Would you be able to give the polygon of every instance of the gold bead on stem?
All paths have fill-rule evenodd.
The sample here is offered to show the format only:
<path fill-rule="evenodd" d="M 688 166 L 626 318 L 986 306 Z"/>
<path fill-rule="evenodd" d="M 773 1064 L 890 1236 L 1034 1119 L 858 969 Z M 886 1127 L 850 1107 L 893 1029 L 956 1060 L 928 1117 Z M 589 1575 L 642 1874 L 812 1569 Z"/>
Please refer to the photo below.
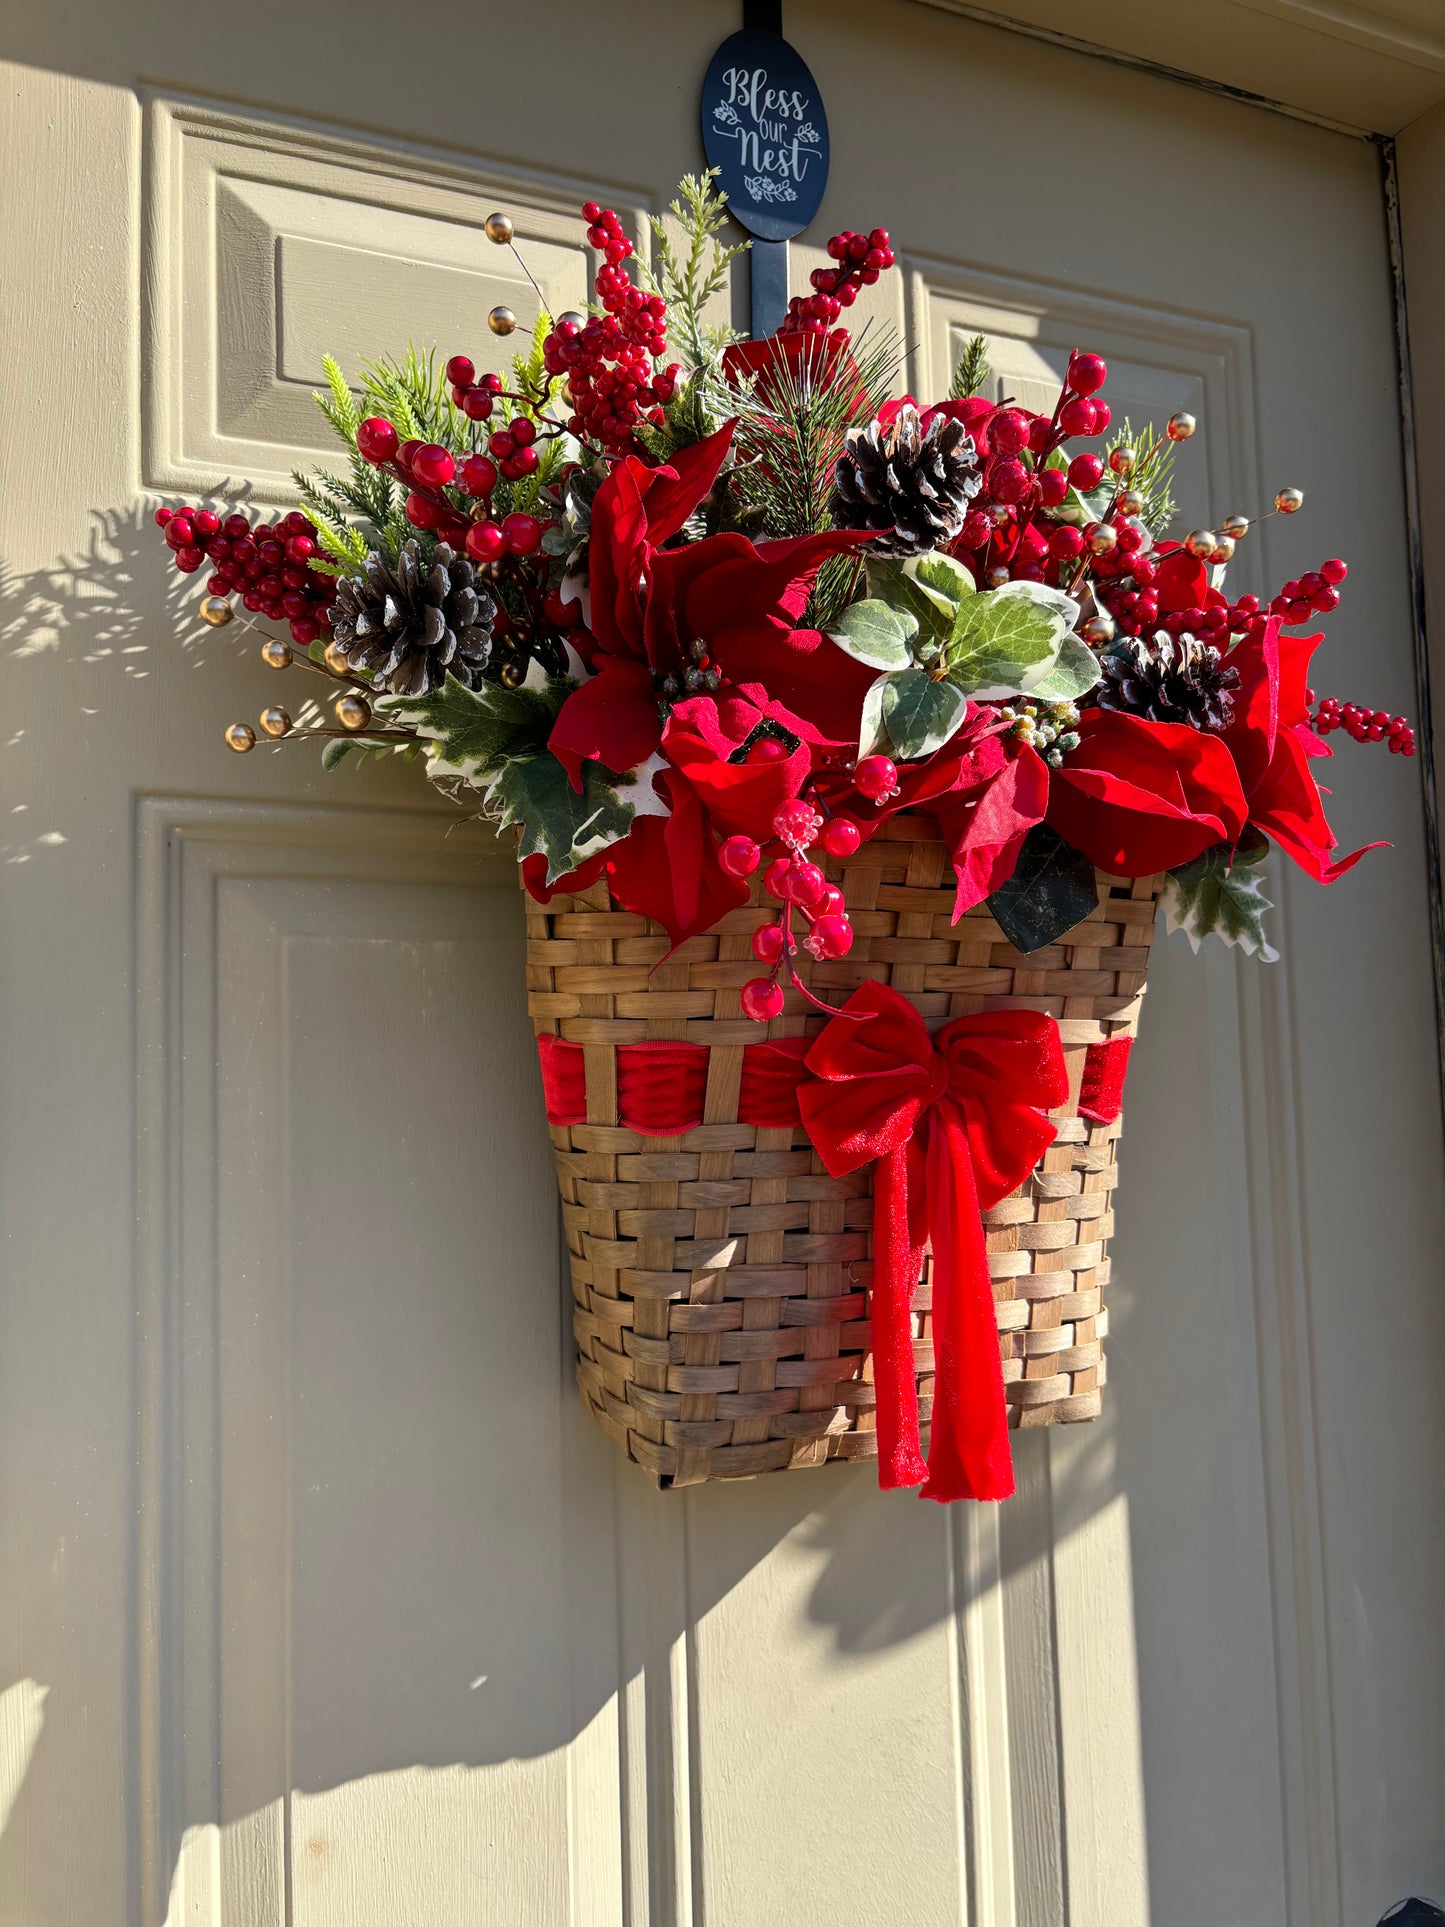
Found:
<path fill-rule="evenodd" d="M 1116 633 L 1115 624 L 1107 614 L 1097 614 L 1084 622 L 1080 632 L 1085 642 L 1094 647 L 1102 646 L 1113 641 Z"/>
<path fill-rule="evenodd" d="M 1086 543 L 1091 552 L 1097 555 L 1103 555 L 1111 553 L 1117 545 L 1117 532 L 1111 524 L 1102 522 L 1095 522 L 1088 525 L 1084 531 Z"/>
<path fill-rule="evenodd" d="M 1188 535 L 1184 545 L 1189 554 L 1200 560 L 1209 560 L 1219 540 L 1213 531 L 1206 529 L 1196 529 Z"/>
<path fill-rule="evenodd" d="M 284 669 L 290 666 L 293 660 L 293 652 L 289 644 L 277 638 L 271 638 L 263 643 L 261 652 L 263 660 L 267 665 L 275 669 Z"/>
<path fill-rule="evenodd" d="M 1188 440 L 1195 434 L 1197 426 L 1196 418 L 1187 411 L 1178 411 L 1169 419 L 1166 431 L 1170 440 L 1177 442 Z"/>
<path fill-rule="evenodd" d="M 1233 558 L 1235 551 L 1235 543 L 1232 538 L 1225 535 L 1221 535 L 1210 555 L 1209 561 L 1216 565 L 1225 564 Z"/>
<path fill-rule="evenodd" d="M 259 719 L 261 729 L 269 738 L 278 739 L 288 734 L 292 727 L 292 721 L 286 709 L 279 705 L 271 705 L 261 712 Z"/>
<path fill-rule="evenodd" d="M 350 665 L 345 651 L 333 640 L 326 646 L 323 657 L 324 666 L 333 676 L 344 676 L 350 674 Z"/>
<path fill-rule="evenodd" d="M 564 377 L 561 383 L 560 392 L 560 397 L 564 405 L 570 408 L 575 407 L 575 396 L 569 379 Z"/>
<path fill-rule="evenodd" d="M 229 748 L 236 753 L 245 753 L 254 748 L 256 741 L 255 733 L 248 725 L 237 723 L 229 726 L 225 733 L 225 740 Z"/>
<path fill-rule="evenodd" d="M 1126 516 L 1137 516 L 1143 513 L 1144 498 L 1141 492 L 1136 489 L 1128 489 L 1121 494 L 1118 505 L 1120 512 Z"/>
<path fill-rule="evenodd" d="M 512 241 L 514 233 L 514 224 L 510 216 L 504 212 L 496 211 L 488 216 L 485 223 L 485 231 L 489 240 L 498 245 L 505 245 Z"/>
<path fill-rule="evenodd" d="M 349 693 L 339 698 L 335 706 L 335 716 L 341 726 L 349 731 L 358 731 L 365 728 L 371 720 L 371 709 L 369 704 L 357 693 Z"/>
<path fill-rule="evenodd" d="M 497 336 L 508 336 L 516 329 L 517 321 L 514 312 L 505 305 L 498 305 L 489 311 L 487 319 L 490 330 Z"/>
<path fill-rule="evenodd" d="M 1235 542 L 1243 538 L 1250 526 L 1249 518 L 1239 514 L 1233 514 L 1224 518 L 1221 524 L 1221 535 Z"/>
<path fill-rule="evenodd" d="M 1122 445 L 1109 452 L 1108 465 L 1113 472 L 1122 478 L 1126 478 L 1132 474 L 1136 460 L 1136 452 L 1131 446 Z"/>
<path fill-rule="evenodd" d="M 580 332 L 586 325 L 587 318 L 584 313 L 574 310 L 563 311 L 557 318 L 557 324 L 570 323 Z"/>
<path fill-rule="evenodd" d="M 984 581 L 987 589 L 998 589 L 1006 585 L 1011 578 L 1007 567 L 997 565 L 986 570 Z"/>
<path fill-rule="evenodd" d="M 211 627 L 218 628 L 224 626 L 233 620 L 234 612 L 230 603 L 226 598 L 209 596 L 201 602 L 199 611 L 202 621 Z"/>
<path fill-rule="evenodd" d="M 1274 506 L 1280 513 L 1291 514 L 1299 510 L 1304 500 L 1303 490 L 1292 487 L 1287 487 L 1278 491 L 1274 499 Z"/>

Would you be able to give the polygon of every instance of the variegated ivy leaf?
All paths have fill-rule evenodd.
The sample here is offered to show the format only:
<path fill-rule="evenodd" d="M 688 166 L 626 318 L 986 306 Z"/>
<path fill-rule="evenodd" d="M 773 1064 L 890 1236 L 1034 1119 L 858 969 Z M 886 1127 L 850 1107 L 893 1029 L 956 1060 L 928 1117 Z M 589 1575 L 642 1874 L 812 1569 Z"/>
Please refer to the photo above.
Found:
<path fill-rule="evenodd" d="M 914 619 L 922 646 L 941 644 L 951 629 L 960 600 L 974 593 L 973 579 L 967 569 L 950 558 L 933 552 L 907 561 L 878 560 L 867 563 L 868 584 L 875 597 Z"/>
<path fill-rule="evenodd" d="M 881 599 L 865 598 L 845 607 L 829 634 L 833 641 L 850 656 L 871 666 L 885 670 L 905 668 L 912 660 L 910 644 L 917 633 L 917 620 L 909 611 L 897 610 Z"/>
<path fill-rule="evenodd" d="M 896 756 L 910 760 L 930 753 L 945 744 L 963 723 L 968 699 L 950 681 L 936 680 L 921 668 L 913 667 L 879 677 L 865 697 L 859 755 L 871 754 L 881 747 L 888 747 Z"/>
<path fill-rule="evenodd" d="M 1101 676 L 1100 663 L 1093 650 L 1076 635 L 1067 633 L 1062 639 L 1058 656 L 1053 662 L 1040 670 L 1029 671 L 1022 683 L 1020 692 L 1046 702 L 1076 702 L 1096 686 Z"/>
<path fill-rule="evenodd" d="M 1079 617 L 1079 605 L 1060 591 L 1035 582 L 1011 581 L 1000 588 L 965 599 L 957 609 L 945 653 L 951 680 L 968 695 L 984 701 L 999 700 L 1027 688 L 1030 670 L 1040 680 L 1059 657 L 1064 640 Z"/>
<path fill-rule="evenodd" d="M 1263 912 L 1274 906 L 1261 892 L 1261 866 L 1271 846 L 1262 836 L 1256 847 L 1232 849 L 1227 843 L 1215 846 L 1190 863 L 1168 873 L 1161 901 L 1168 931 L 1183 930 L 1196 953 L 1204 936 L 1212 932 L 1267 963 L 1277 961 L 1279 953 L 1270 945 L 1263 931 Z"/>

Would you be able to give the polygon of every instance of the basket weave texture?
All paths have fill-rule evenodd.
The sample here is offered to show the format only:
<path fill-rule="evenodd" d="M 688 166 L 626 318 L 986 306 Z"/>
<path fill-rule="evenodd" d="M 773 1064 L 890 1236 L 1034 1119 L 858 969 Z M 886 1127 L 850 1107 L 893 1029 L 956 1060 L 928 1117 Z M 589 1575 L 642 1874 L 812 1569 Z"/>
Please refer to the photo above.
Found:
<path fill-rule="evenodd" d="M 763 1039 L 816 1034 L 825 1021 L 795 990 L 767 1031 L 740 1015 L 739 989 L 758 972 L 749 937 L 773 913 L 754 878 L 753 900 L 671 955 L 662 928 L 611 903 L 605 882 L 544 907 L 527 898 L 528 1004 L 537 1033 L 583 1046 L 588 1122 L 551 1126 L 570 1255 L 579 1385 L 585 1403 L 631 1458 L 664 1487 L 877 1455 L 868 1315 L 872 1167 L 838 1180 L 828 1176 L 801 1127 L 769 1129 L 737 1122 L 744 1048 Z M 896 816 L 852 856 L 824 867 L 843 888 L 856 936 L 848 957 L 822 964 L 799 954 L 799 973 L 824 1000 L 837 1005 L 867 977 L 889 983 L 915 1006 L 932 1032 L 955 1017 L 1016 1006 L 1056 1017 L 1070 1076 L 1070 1100 L 1053 1114 L 1059 1133 L 1027 1183 L 984 1216 L 1011 1426 L 1091 1419 L 1099 1413 L 1118 1122 L 1092 1122 L 1077 1111 L 1087 1047 L 1136 1032 L 1160 880 L 1099 877 L 1099 907 L 1057 943 L 1026 956 L 1012 949 L 983 905 L 951 924 L 954 891 L 947 851 L 931 818 Z M 664 1039 L 708 1045 L 703 1123 L 679 1136 L 645 1138 L 617 1123 L 617 1046 Z M 929 1269 L 914 1295 L 915 1363 L 922 1419 L 928 1420 L 934 1383 Z"/>

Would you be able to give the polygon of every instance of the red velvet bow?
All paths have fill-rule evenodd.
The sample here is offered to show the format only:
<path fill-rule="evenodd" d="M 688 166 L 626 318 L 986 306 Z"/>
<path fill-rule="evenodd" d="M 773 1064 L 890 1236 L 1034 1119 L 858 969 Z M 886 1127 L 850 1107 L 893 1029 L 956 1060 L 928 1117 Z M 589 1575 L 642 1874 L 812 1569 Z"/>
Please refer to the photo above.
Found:
<path fill-rule="evenodd" d="M 827 1170 L 839 1177 L 876 1159 L 871 1312 L 881 1487 L 922 1486 L 921 1497 L 1003 1499 L 1014 1489 L 997 1329 L 981 1214 L 1020 1186 L 1057 1132 L 1043 1112 L 1066 1101 L 1069 1082 L 1054 1019 L 1026 1009 L 999 1011 L 954 1020 L 932 1040 L 914 1008 L 896 991 L 871 981 L 862 985 L 816 1039 L 805 1060 L 812 1077 L 798 1089 L 800 1114 Z M 912 1345 L 911 1302 L 928 1242 L 932 1242 L 935 1391 L 928 1463 L 922 1459 Z"/>

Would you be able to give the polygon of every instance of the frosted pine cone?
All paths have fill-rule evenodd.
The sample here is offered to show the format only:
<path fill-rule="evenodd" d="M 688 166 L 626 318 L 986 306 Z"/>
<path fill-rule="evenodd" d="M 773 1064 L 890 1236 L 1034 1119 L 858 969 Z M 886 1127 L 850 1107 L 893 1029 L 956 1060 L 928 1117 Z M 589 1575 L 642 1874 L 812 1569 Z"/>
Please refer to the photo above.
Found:
<path fill-rule="evenodd" d="M 415 539 L 403 543 L 394 572 L 375 551 L 368 556 L 359 575 L 339 578 L 331 614 L 332 638 L 354 668 L 369 671 L 378 692 L 415 696 L 438 688 L 449 672 L 471 688 L 480 682 L 489 658 L 496 605 L 491 595 L 477 585 L 474 565 L 443 542 L 437 545 L 429 568 L 423 566 Z"/>

